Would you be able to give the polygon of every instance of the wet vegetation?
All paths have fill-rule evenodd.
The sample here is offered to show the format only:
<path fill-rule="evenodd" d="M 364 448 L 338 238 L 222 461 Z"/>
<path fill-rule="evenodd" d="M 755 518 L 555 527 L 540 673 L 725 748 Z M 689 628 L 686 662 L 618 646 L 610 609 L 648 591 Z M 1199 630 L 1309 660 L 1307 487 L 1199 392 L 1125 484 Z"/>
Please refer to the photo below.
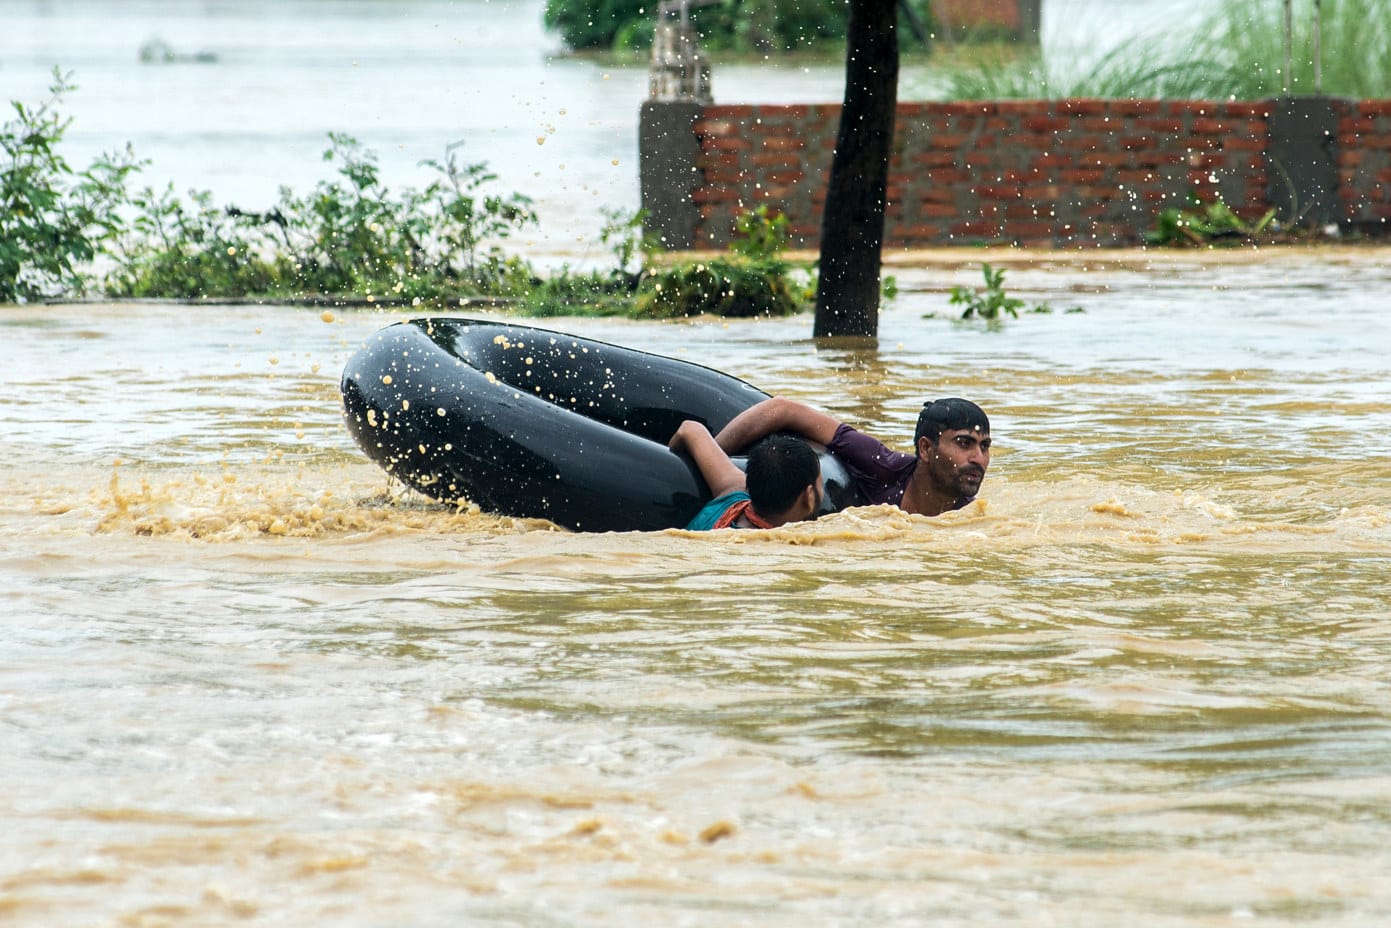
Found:
<path fill-rule="evenodd" d="M 1044 314 L 1053 312 L 1053 307 L 1046 303 L 1030 305 L 1023 299 L 1010 295 L 1004 288 L 1005 270 L 983 262 L 982 267 L 984 286 L 976 288 L 959 285 L 952 288 L 949 295 L 949 304 L 964 307 L 960 316 L 961 320 L 979 319 L 991 324 L 998 324 L 1006 314 L 1017 319 L 1021 310 L 1029 313 Z M 1070 313 L 1079 313 L 1083 311 L 1080 307 L 1073 307 L 1064 311 Z"/>
<path fill-rule="evenodd" d="M 73 88 L 64 76 L 56 73 L 49 99 L 34 107 L 12 100 L 13 117 L 0 126 L 0 145 L 4 158 L 0 180 L 0 303 L 33 300 L 55 292 L 83 293 L 90 280 L 88 265 L 120 232 L 126 180 L 141 167 L 129 152 L 102 156 L 84 170 L 73 169 L 57 150 L 71 122 L 56 110 L 62 94 Z"/>
<path fill-rule="evenodd" d="M 1253 221 L 1244 220 L 1223 201 L 1202 202 L 1194 196 L 1186 208 L 1171 207 L 1160 211 L 1153 228 L 1145 234 L 1146 244 L 1208 246 L 1225 243 L 1244 244 L 1263 238 L 1274 241 L 1277 235 L 1289 236 L 1295 234 L 1282 229 L 1275 220 L 1276 211 L 1272 209 Z"/>
<path fill-rule="evenodd" d="M 527 196 L 491 192 L 498 178 L 483 164 L 459 164 L 449 152 L 443 162 L 425 162 L 435 179 L 422 188 L 388 189 L 380 177 L 375 155 L 347 135 L 331 134 L 323 157 L 337 172 L 304 196 L 284 187 L 275 206 L 261 212 L 214 204 L 212 193 L 129 188 L 144 165 L 129 152 L 101 157 L 81 172 L 70 167 L 56 151 L 69 124 L 57 111 L 63 94 L 74 89 L 68 76 L 56 73 L 50 97 L 37 108 L 14 102 L 15 118 L 0 126 L 0 140 L 7 158 L 0 181 L 0 303 L 79 297 L 93 290 L 113 298 L 370 302 L 384 305 L 443 306 L 474 299 L 505 303 L 528 315 L 621 315 L 664 319 L 710 313 L 732 316 L 783 315 L 806 309 L 810 271 L 784 260 L 786 220 L 763 209 L 745 216 L 729 255 L 657 265 L 655 244 L 643 236 L 641 216 L 611 213 L 599 236 L 615 257 L 610 269 L 579 272 L 566 267 L 544 278 L 503 246 L 538 223 Z"/>

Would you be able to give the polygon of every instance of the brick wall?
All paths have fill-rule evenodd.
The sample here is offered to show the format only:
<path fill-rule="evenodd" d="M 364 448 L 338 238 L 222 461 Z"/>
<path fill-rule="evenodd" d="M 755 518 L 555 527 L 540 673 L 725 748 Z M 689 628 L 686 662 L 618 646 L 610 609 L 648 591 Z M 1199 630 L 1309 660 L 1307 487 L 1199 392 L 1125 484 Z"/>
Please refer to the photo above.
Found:
<path fill-rule="evenodd" d="M 1192 194 L 1205 201 L 1220 199 L 1245 218 L 1257 218 L 1279 201 L 1271 192 L 1290 177 L 1271 150 L 1271 103 L 1077 99 L 1060 101 L 1015 101 L 899 104 L 886 213 L 886 247 L 901 248 L 992 242 L 1058 246 L 1113 246 L 1138 244 L 1162 208 L 1187 205 Z M 787 216 L 796 245 L 815 248 L 840 106 L 827 104 L 782 106 L 707 106 L 694 111 L 694 179 L 687 206 L 693 212 L 693 247 L 724 247 L 731 239 L 736 216 L 763 203 Z M 1340 223 L 1376 234 L 1391 225 L 1391 101 L 1332 101 L 1338 125 L 1336 144 L 1319 136 L 1320 153 L 1333 146 L 1328 183 L 1338 185 L 1332 206 Z"/>
<path fill-rule="evenodd" d="M 1338 108 L 1337 161 L 1339 176 L 1338 196 L 1344 221 L 1356 228 L 1373 231 L 1391 226 L 1391 100 L 1341 102 Z"/>

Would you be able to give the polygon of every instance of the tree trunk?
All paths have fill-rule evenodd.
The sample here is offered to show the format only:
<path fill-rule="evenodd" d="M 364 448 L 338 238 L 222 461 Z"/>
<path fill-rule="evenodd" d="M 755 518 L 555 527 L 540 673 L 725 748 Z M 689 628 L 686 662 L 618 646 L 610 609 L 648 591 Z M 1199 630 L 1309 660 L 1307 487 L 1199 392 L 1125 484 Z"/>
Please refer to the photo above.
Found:
<path fill-rule="evenodd" d="M 881 264 L 888 168 L 894 130 L 899 57 L 896 30 L 897 0 L 851 0 L 848 26 L 846 77 L 843 108 L 829 178 L 821 231 L 819 275 L 814 336 L 877 336 Z"/>

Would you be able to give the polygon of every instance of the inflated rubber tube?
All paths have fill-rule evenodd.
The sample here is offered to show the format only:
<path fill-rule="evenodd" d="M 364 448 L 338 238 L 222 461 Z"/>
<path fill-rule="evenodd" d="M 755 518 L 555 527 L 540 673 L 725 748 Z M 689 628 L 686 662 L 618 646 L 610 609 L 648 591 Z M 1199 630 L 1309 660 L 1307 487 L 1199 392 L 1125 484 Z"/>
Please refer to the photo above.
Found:
<path fill-rule="evenodd" d="M 740 379 L 701 365 L 545 329 L 464 318 L 424 318 L 388 326 L 369 340 L 346 364 L 341 384 L 346 426 L 360 448 L 389 473 L 432 498 L 447 501 L 467 500 L 487 511 L 513 516 L 542 518 L 579 531 L 655 530 L 683 526 L 711 496 L 692 461 L 667 449 L 667 442 L 685 418 L 701 421 L 714 432 L 768 395 Z M 823 452 L 822 466 L 827 485 L 823 509 L 830 512 L 859 502 L 840 463 Z"/>

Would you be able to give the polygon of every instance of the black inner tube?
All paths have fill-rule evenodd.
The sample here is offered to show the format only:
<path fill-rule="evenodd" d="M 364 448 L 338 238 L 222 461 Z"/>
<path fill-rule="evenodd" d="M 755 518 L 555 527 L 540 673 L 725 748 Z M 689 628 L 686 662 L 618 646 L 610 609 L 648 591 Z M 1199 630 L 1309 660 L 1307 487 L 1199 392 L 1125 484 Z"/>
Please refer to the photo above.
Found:
<path fill-rule="evenodd" d="M 385 327 L 347 362 L 341 383 L 347 429 L 369 458 L 412 487 L 441 501 L 469 500 L 484 509 L 506 515 L 542 518 L 579 531 L 655 530 L 683 526 L 710 497 L 709 489 L 688 457 L 672 453 L 665 445 L 685 418 L 702 422 L 713 432 L 768 395 L 739 379 L 702 365 L 539 328 L 464 318 L 424 318 Z M 830 512 L 856 502 L 843 469 L 830 455 L 822 455 L 827 487 L 825 509 Z"/>

